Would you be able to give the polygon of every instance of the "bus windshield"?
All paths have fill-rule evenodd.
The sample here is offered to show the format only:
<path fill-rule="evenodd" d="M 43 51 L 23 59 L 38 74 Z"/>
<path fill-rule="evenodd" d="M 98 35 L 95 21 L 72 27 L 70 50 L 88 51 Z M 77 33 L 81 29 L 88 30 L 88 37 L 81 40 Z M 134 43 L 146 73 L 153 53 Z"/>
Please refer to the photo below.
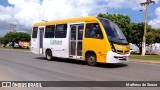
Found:
<path fill-rule="evenodd" d="M 128 43 L 123 33 L 119 27 L 113 22 L 111 20 L 100 18 L 98 18 L 102 24 L 104 28 L 110 42 L 122 44 L 128 44 Z"/>

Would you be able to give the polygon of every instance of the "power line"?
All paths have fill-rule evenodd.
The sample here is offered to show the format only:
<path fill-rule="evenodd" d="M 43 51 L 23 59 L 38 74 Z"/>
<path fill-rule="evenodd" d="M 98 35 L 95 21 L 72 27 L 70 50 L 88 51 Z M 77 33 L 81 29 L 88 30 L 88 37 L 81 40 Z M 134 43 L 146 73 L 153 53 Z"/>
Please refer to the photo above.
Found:
<path fill-rule="evenodd" d="M 149 18 L 150 19 L 156 23 L 160 26 L 160 23 L 153 19 L 152 17 L 148 16 Z"/>
<path fill-rule="evenodd" d="M 153 21 L 159 25 L 160 25 L 159 21 L 158 23 L 154 18 L 153 20 L 151 13 L 149 13 L 148 18 L 149 19 Z M 153 14 L 153 13 L 152 12 L 152 14 Z"/>

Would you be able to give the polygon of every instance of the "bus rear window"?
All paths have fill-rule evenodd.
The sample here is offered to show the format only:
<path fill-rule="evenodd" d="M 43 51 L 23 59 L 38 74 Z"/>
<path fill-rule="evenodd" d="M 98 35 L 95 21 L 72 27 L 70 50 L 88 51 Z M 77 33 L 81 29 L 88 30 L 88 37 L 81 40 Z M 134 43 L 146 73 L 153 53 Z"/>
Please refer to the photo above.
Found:
<path fill-rule="evenodd" d="M 38 27 L 34 27 L 33 29 L 32 38 L 37 38 Z"/>

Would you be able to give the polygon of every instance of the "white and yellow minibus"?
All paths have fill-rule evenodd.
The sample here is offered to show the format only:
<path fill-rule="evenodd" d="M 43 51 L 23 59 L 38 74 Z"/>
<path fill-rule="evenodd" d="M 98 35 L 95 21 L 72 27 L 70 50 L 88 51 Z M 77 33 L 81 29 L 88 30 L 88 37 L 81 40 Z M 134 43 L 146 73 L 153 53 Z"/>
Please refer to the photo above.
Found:
<path fill-rule="evenodd" d="M 88 65 L 96 65 L 97 62 L 102 63 L 121 63 L 129 61 L 129 57 L 130 53 L 129 44 L 126 39 L 124 35 L 120 29 L 115 23 L 110 20 L 102 18 L 90 16 L 87 17 L 84 17 L 68 19 L 62 20 L 52 21 L 48 21 L 34 24 L 32 29 L 31 42 L 31 51 L 36 54 L 41 54 L 46 56 L 47 60 L 52 60 L 54 56 L 55 57 L 66 58 L 74 59 L 87 61 Z"/>

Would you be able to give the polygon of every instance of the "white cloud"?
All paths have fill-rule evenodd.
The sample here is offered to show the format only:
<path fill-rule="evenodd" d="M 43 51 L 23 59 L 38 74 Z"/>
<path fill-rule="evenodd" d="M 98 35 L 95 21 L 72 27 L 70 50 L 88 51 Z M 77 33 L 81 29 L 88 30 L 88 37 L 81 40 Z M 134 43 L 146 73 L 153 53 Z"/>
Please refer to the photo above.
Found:
<path fill-rule="evenodd" d="M 154 19 L 150 21 L 149 20 L 149 25 L 150 25 L 155 28 L 160 28 L 160 7 L 158 7 L 158 9 L 157 7 L 155 11 L 156 17 L 156 19 Z"/>
<path fill-rule="evenodd" d="M 10 20 L 12 15 L 11 12 L 13 11 L 13 7 L 6 7 L 0 6 L 0 13 L 1 11 L 0 16 L 0 21 L 6 21 Z"/>
<path fill-rule="evenodd" d="M 5 6 L 0 6 L 0 23 L 6 23 L 6 25 L 15 24 L 22 29 L 23 28 L 27 28 L 25 29 L 29 31 L 31 29 L 31 25 L 36 22 L 39 22 L 43 20 L 48 20 L 46 21 L 52 20 L 68 18 L 73 17 L 78 17 L 82 16 L 95 15 L 101 12 L 105 12 L 108 9 L 115 9 L 130 8 L 134 10 L 136 9 L 143 8 L 138 4 L 142 1 L 140 0 L 8 0 L 9 3 L 13 5 L 14 6 L 3 7 Z M 9 25 L 7 30 L 11 29 Z M 160 0 L 156 0 L 157 3 Z M 3 27 L 1 24 L 0 27 Z M 0 32 L 2 31 L 0 28 Z"/>
<path fill-rule="evenodd" d="M 159 7 L 155 10 L 155 14 L 158 16 L 156 17 L 160 19 L 160 7 Z"/>

